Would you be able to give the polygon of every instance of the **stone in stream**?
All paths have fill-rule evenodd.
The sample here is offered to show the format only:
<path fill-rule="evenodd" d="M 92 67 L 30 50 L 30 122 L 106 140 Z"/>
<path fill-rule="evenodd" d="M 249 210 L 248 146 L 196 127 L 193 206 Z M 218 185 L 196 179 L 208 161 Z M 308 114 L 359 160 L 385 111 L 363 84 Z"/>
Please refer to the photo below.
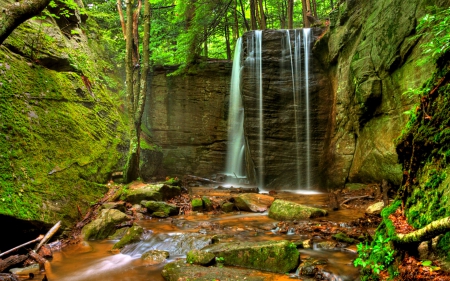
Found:
<path fill-rule="evenodd" d="M 118 242 L 114 244 L 113 249 L 113 250 L 122 248 L 126 245 L 136 242 L 140 241 L 141 235 L 142 235 L 144 231 L 143 227 L 137 225 L 133 225 L 133 226 L 129 228 L 125 234 Z"/>
<path fill-rule="evenodd" d="M 81 233 L 84 240 L 95 240 L 104 239 L 113 234 L 116 230 L 116 225 L 117 225 L 127 220 L 127 215 L 123 213 L 118 210 L 112 209 L 103 209 L 97 219 L 84 226 Z"/>
<path fill-rule="evenodd" d="M 228 265 L 237 266 L 261 270 L 279 273 L 286 273 L 296 268 L 299 263 L 299 253 L 294 243 L 284 240 L 279 241 L 247 242 L 235 242 L 214 244 L 204 247 L 202 251 L 213 253 L 215 257 L 220 259 L 223 264 Z"/>
<path fill-rule="evenodd" d="M 378 202 L 369 206 L 365 211 L 366 214 L 379 215 L 380 215 L 382 210 L 384 207 L 384 202 L 380 201 L 382 202 Z"/>
<path fill-rule="evenodd" d="M 268 216 L 273 219 L 282 221 L 287 220 L 291 221 L 294 220 L 301 220 L 318 217 L 325 216 L 327 215 L 327 211 L 322 209 L 307 206 L 292 202 L 284 200 L 276 199 L 272 204 L 269 210 Z"/>
<path fill-rule="evenodd" d="M 21 268 L 13 268 L 9 270 L 12 273 L 18 275 L 24 275 L 35 274 L 39 274 L 40 272 L 40 267 L 38 263 L 34 264 L 33 264 L 27 267 Z"/>
<path fill-rule="evenodd" d="M 203 209 L 203 200 L 200 198 L 193 198 L 191 202 L 193 212 L 194 211 L 202 211 Z"/>
<path fill-rule="evenodd" d="M 263 212 L 267 210 L 271 205 L 273 203 L 274 199 L 272 196 L 254 193 L 245 193 L 233 197 L 235 205 L 238 209 L 238 210 L 252 212 Z"/>
<path fill-rule="evenodd" d="M 146 264 L 151 265 L 155 265 L 163 263 L 169 256 L 169 252 L 168 251 L 156 250 L 150 250 L 142 254 L 141 258 L 144 262 Z"/>
<path fill-rule="evenodd" d="M 273 274 L 255 271 L 257 270 L 240 268 L 214 267 L 206 267 L 204 266 L 186 263 L 182 260 L 172 262 L 165 265 L 162 271 L 162 275 L 166 281 L 192 280 L 201 281 L 221 280 L 234 281 L 261 281 L 278 280 L 278 277 L 285 277 L 278 274 Z"/>
<path fill-rule="evenodd" d="M 167 217 L 171 215 L 178 215 L 179 213 L 179 207 L 173 204 L 169 204 L 163 201 L 149 201 L 143 200 L 140 204 L 147 208 L 147 212 L 157 217 Z"/>
<path fill-rule="evenodd" d="M 171 186 L 163 184 L 150 184 L 134 189 L 128 190 L 128 192 L 123 195 L 123 200 L 130 203 L 135 204 L 139 203 L 143 200 L 150 200 L 157 201 L 168 200 L 173 198 L 181 194 L 181 188 L 178 186 Z"/>
<path fill-rule="evenodd" d="M 192 250 L 187 253 L 186 262 L 192 264 L 206 265 L 212 263 L 215 258 L 214 254 L 210 252 L 199 250 Z"/>
<path fill-rule="evenodd" d="M 234 203 L 230 202 L 224 202 L 221 206 L 221 210 L 226 213 L 232 212 L 233 211 L 235 206 Z"/>

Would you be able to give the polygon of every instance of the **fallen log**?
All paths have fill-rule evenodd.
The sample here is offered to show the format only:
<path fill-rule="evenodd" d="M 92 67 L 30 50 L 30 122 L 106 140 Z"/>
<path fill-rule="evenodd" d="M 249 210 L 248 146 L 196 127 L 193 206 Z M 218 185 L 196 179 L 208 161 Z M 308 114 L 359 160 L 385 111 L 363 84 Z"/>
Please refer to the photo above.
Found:
<path fill-rule="evenodd" d="M 2 272 L 6 269 L 13 265 L 23 262 L 27 257 L 27 255 L 12 255 L 14 256 L 9 256 L 9 257 L 5 259 L 0 261 L 0 272 Z"/>
<path fill-rule="evenodd" d="M 416 243 L 428 240 L 446 232 L 450 231 L 450 217 L 446 217 L 441 219 L 434 221 L 422 228 L 418 230 L 411 232 L 407 234 L 396 234 L 392 240 L 397 243 L 402 244 Z"/>
<path fill-rule="evenodd" d="M 30 250 L 29 252 L 29 256 L 35 260 L 35 261 L 39 263 L 40 270 L 41 269 L 45 268 L 44 267 L 45 262 L 47 262 L 47 260 L 46 259 L 42 257 L 33 250 Z"/>
<path fill-rule="evenodd" d="M 0 281 L 19 281 L 19 280 L 16 275 L 7 273 L 0 273 Z"/>
<path fill-rule="evenodd" d="M 0 258 L 1 257 L 17 250 L 23 247 L 36 242 L 41 241 L 44 237 L 44 235 L 40 235 L 39 237 L 35 239 L 28 242 L 22 244 L 9 250 L 4 252 L 0 254 Z"/>
<path fill-rule="evenodd" d="M 362 199 L 364 198 L 373 199 L 373 197 L 368 195 L 363 195 L 365 196 L 358 196 L 349 198 L 340 203 L 340 205 L 343 205 L 348 202 L 356 199 Z"/>
<path fill-rule="evenodd" d="M 183 179 L 183 181 L 197 181 L 207 183 L 217 184 L 221 184 L 220 182 L 205 178 L 203 178 L 191 175 L 185 175 Z"/>
<path fill-rule="evenodd" d="M 41 246 L 45 243 L 56 233 L 59 228 L 61 224 L 61 221 L 58 221 L 47 233 L 42 239 L 38 245 L 34 248 L 34 251 L 38 251 Z"/>

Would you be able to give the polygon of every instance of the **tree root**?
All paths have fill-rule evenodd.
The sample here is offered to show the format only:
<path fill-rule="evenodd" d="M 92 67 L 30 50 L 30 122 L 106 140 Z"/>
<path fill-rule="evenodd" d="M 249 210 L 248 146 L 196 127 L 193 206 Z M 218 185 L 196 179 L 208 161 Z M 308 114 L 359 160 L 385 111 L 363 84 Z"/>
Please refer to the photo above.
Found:
<path fill-rule="evenodd" d="M 400 244 L 416 243 L 428 240 L 440 234 L 450 231 L 450 217 L 447 217 L 434 221 L 424 227 L 420 229 L 407 234 L 397 234 L 393 237 L 393 241 Z"/>

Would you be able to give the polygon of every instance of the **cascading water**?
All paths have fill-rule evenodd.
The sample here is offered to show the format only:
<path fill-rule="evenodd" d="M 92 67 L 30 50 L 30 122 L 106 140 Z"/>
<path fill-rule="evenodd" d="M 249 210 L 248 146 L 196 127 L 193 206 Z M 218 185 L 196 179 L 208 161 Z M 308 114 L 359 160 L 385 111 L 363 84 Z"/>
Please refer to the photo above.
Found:
<path fill-rule="evenodd" d="M 295 146 L 297 187 L 311 189 L 311 153 L 310 130 L 310 114 L 309 91 L 309 59 L 310 53 L 309 49 L 310 43 L 310 29 L 303 29 L 303 33 L 299 30 L 286 30 L 285 41 L 284 45 L 283 56 L 289 56 L 291 72 L 293 101 L 294 115 Z M 291 44 L 291 32 L 293 32 L 294 38 L 294 45 Z M 303 46 L 303 61 L 301 52 Z M 302 70 L 303 63 L 303 72 Z"/>
<path fill-rule="evenodd" d="M 258 186 L 262 188 L 264 187 L 264 131 L 263 100 L 262 73 L 262 30 L 257 30 L 253 32 L 252 37 L 248 37 L 247 45 L 248 49 L 248 55 L 246 59 L 249 66 L 251 72 L 251 76 L 255 82 L 255 87 L 257 99 L 258 119 L 258 126 L 259 144 L 257 172 L 258 182 Z"/>
<path fill-rule="evenodd" d="M 243 168 L 244 158 L 244 153 L 243 153 L 245 145 L 244 138 L 243 124 L 244 118 L 244 110 L 242 104 L 240 86 L 241 88 L 241 58 L 242 40 L 240 37 L 236 44 L 233 61 L 232 75 L 231 79 L 230 92 L 229 113 L 228 118 L 228 141 L 226 165 L 225 173 L 231 176 L 237 177 L 237 178 L 245 176 L 245 172 Z"/>

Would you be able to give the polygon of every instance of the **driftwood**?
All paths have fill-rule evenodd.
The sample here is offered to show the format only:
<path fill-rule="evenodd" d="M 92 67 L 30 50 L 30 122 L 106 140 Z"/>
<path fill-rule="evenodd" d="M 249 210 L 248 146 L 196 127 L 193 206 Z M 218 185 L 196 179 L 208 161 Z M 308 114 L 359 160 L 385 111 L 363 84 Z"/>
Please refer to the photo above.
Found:
<path fill-rule="evenodd" d="M 13 265 L 23 262 L 27 257 L 27 255 L 12 255 L 14 256 L 9 256 L 9 257 L 5 259 L 0 261 L 0 272 L 2 272 L 6 269 Z"/>
<path fill-rule="evenodd" d="M 382 193 L 382 197 L 384 204 L 384 206 L 388 206 L 389 204 L 389 202 L 388 193 L 391 187 L 389 183 L 384 178 L 382 181 L 381 188 Z"/>
<path fill-rule="evenodd" d="M 425 241 L 435 237 L 446 232 L 450 231 L 450 217 L 447 217 L 434 221 L 422 228 L 418 230 L 411 232 L 407 234 L 396 234 L 393 239 L 396 242 L 402 244 L 415 243 Z"/>
<path fill-rule="evenodd" d="M 373 197 L 368 195 L 362 195 L 364 196 L 359 196 L 348 198 L 339 204 L 342 205 L 343 205 L 348 202 L 356 199 L 362 199 L 364 198 L 373 199 Z"/>
<path fill-rule="evenodd" d="M 328 196 L 329 198 L 329 207 L 333 210 L 338 210 L 340 206 L 339 205 L 339 195 L 341 192 L 341 190 L 339 190 L 335 191 L 329 192 Z"/>
<path fill-rule="evenodd" d="M 41 269 L 44 268 L 45 261 L 46 263 L 47 261 L 46 259 L 42 257 L 33 250 L 30 250 L 29 252 L 29 256 L 35 260 L 37 262 L 38 262 Z"/>
<path fill-rule="evenodd" d="M 7 273 L 0 273 L 0 281 L 19 281 L 19 280 L 16 275 Z"/>
<path fill-rule="evenodd" d="M 41 246 L 45 243 L 56 233 L 59 228 L 61 224 L 61 221 L 58 221 L 47 233 L 42 239 L 38 245 L 34 248 L 34 251 L 38 251 Z"/>
<path fill-rule="evenodd" d="M 6 255 L 19 249 L 23 247 L 36 242 L 41 241 L 44 237 L 45 236 L 41 235 L 39 237 L 35 239 L 20 245 L 11 249 L 0 254 L 0 257 Z"/>
<path fill-rule="evenodd" d="M 203 178 L 191 175 L 186 175 L 183 177 L 183 181 L 186 182 L 198 181 L 199 182 L 215 184 L 220 184 L 220 182 L 205 178 Z"/>

